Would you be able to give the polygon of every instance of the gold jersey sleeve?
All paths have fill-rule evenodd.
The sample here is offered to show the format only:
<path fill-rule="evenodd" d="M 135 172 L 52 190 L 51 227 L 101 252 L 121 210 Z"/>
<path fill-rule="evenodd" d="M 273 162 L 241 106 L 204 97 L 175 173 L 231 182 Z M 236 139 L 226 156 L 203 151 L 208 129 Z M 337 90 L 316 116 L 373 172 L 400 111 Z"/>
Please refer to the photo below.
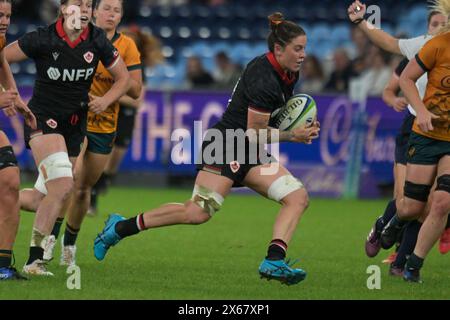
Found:
<path fill-rule="evenodd" d="M 413 127 L 413 131 L 422 135 L 439 140 L 450 141 L 450 32 L 448 32 L 437 36 L 426 43 L 416 56 L 416 60 L 421 67 L 428 73 L 428 81 L 425 95 L 423 100 L 425 105 L 428 110 L 440 118 L 433 121 L 434 131 L 422 132 L 415 121 Z"/>

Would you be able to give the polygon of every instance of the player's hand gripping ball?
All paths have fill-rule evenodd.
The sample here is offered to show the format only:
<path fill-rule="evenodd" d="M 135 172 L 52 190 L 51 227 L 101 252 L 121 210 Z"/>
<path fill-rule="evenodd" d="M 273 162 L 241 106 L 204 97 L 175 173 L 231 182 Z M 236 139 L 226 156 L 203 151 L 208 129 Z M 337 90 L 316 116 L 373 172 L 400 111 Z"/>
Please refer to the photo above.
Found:
<path fill-rule="evenodd" d="M 291 97 L 287 102 L 285 106 L 281 108 L 276 112 L 272 115 L 274 122 L 274 127 L 282 131 L 289 131 L 299 127 L 308 127 L 312 125 L 316 119 L 317 115 L 317 108 L 316 103 L 312 97 L 306 94 L 298 94 Z"/>

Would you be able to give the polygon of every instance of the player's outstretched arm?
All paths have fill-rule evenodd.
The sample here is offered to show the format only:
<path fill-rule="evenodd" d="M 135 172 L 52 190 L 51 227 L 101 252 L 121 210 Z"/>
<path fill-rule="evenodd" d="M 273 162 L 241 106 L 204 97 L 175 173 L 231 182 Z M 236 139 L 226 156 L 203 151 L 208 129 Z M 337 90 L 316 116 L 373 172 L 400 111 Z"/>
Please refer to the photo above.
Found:
<path fill-rule="evenodd" d="M 374 44 L 379 47 L 389 52 L 396 54 L 402 54 L 400 50 L 398 39 L 394 37 L 380 29 L 378 29 L 368 21 L 364 20 L 364 18 L 366 11 L 366 6 L 359 1 L 355 1 L 348 7 L 347 12 L 349 18 L 352 23 L 357 24 L 358 28 L 363 31 Z"/>

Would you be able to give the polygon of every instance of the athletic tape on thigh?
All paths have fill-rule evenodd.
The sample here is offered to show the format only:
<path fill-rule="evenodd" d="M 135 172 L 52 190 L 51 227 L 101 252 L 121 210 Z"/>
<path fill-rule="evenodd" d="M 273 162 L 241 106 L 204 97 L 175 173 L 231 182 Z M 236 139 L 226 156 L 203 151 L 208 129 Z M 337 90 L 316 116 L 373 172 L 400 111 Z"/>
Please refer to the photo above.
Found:
<path fill-rule="evenodd" d="M 58 152 L 53 154 L 52 154 L 45 159 L 40 162 L 39 167 L 39 173 L 43 175 L 44 181 L 47 182 L 58 178 L 67 177 L 73 177 L 72 172 L 72 165 L 66 152 Z"/>
<path fill-rule="evenodd" d="M 432 187 L 431 185 L 416 184 L 409 181 L 405 181 L 404 192 L 404 196 L 421 202 L 427 202 L 430 191 Z"/>
<path fill-rule="evenodd" d="M 212 217 L 217 211 L 219 211 L 224 201 L 224 199 L 219 193 L 212 191 L 207 188 L 197 185 L 195 185 L 193 191 L 191 200 L 202 208 Z"/>
<path fill-rule="evenodd" d="M 44 178 L 40 172 L 34 186 L 34 188 L 40 192 L 41 193 L 45 195 L 49 194 L 48 193 L 47 188 L 46 189 Z"/>
<path fill-rule="evenodd" d="M 304 187 L 303 183 L 296 178 L 291 175 L 285 175 L 280 177 L 273 182 L 269 188 L 268 193 L 269 198 L 278 202 L 280 201 L 289 194 Z"/>
<path fill-rule="evenodd" d="M 1 148 L 0 149 L 0 170 L 9 167 L 16 167 L 17 165 L 17 160 L 14 153 L 12 146 L 6 146 Z"/>
<path fill-rule="evenodd" d="M 446 174 L 437 178 L 437 183 L 436 190 L 445 191 L 449 193 L 450 193 L 450 175 Z"/>

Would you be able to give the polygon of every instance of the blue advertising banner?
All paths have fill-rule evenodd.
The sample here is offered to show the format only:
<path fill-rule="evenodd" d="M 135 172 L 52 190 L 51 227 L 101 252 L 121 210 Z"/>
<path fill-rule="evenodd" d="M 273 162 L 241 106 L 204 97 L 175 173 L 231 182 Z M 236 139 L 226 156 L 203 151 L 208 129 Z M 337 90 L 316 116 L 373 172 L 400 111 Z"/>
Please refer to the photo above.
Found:
<path fill-rule="evenodd" d="M 195 175 L 194 154 L 201 142 L 202 134 L 220 118 L 228 102 L 229 94 L 205 92 L 162 92 L 148 91 L 145 102 L 138 112 L 133 140 L 122 166 L 123 171 L 144 171 L 167 173 L 174 175 Z M 352 104 L 346 96 L 314 96 L 318 109 L 318 119 L 321 123 L 321 136 L 311 145 L 284 143 L 280 145 L 280 160 L 292 173 L 303 181 L 311 195 L 338 197 L 342 195 L 345 172 L 345 166 L 349 156 L 349 147 L 352 131 L 352 118 L 357 106 Z M 378 185 L 392 182 L 392 168 L 394 160 L 395 137 L 404 115 L 386 106 L 380 98 L 370 98 L 367 102 L 367 120 L 360 188 L 360 196 L 379 196 Z M 21 167 L 34 167 L 33 161 L 23 142 L 23 123 L 19 118 L 7 118 L 2 114 L 0 118 L 0 126 L 7 134 L 13 145 Z M 30 88 L 22 88 L 21 93 L 25 100 L 29 99 L 32 92 Z M 180 140 L 184 142 L 183 150 L 188 152 L 179 153 L 174 146 L 179 146 Z"/>

